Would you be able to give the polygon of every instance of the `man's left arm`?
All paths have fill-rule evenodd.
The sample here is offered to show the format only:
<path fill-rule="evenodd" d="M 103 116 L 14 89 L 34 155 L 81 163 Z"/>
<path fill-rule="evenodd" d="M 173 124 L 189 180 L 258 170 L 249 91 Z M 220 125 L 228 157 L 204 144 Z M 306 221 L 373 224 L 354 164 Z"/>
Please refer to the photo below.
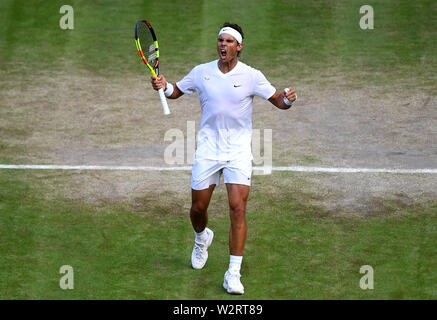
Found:
<path fill-rule="evenodd" d="M 277 108 L 285 110 L 290 108 L 292 104 L 297 98 L 295 91 L 290 87 L 285 89 L 281 92 L 277 91 L 268 99 L 271 103 L 277 107 Z"/>

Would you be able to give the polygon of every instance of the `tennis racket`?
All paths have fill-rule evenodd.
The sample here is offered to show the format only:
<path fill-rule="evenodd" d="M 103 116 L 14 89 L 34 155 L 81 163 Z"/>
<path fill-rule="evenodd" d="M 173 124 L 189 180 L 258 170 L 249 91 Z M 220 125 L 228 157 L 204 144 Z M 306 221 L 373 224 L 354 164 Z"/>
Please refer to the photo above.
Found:
<path fill-rule="evenodd" d="M 159 48 L 157 39 L 154 31 L 150 23 L 145 20 L 140 20 L 136 23 L 135 32 L 135 40 L 139 55 L 142 60 L 149 70 L 153 76 L 157 77 L 159 74 Z M 163 89 L 159 89 L 158 93 L 159 93 L 160 98 L 164 114 L 166 115 L 170 114 L 170 112 L 165 95 Z"/>

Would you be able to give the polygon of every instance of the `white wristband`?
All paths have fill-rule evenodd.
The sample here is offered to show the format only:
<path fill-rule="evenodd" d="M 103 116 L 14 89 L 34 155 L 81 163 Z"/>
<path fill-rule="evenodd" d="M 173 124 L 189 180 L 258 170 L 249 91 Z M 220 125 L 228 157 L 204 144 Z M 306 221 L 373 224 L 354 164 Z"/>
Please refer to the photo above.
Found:
<path fill-rule="evenodd" d="M 174 90 L 174 86 L 170 83 L 167 82 L 167 88 L 164 92 L 164 93 L 166 97 L 170 97 L 172 94 Z"/>

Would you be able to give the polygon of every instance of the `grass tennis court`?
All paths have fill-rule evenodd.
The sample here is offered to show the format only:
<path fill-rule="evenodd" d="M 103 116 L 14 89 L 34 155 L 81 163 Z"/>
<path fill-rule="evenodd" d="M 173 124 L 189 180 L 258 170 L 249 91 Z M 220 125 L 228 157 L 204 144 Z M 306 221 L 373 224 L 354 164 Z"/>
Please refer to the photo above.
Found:
<path fill-rule="evenodd" d="M 200 107 L 195 95 L 168 102 L 173 114 L 165 118 L 134 45 L 134 28 L 136 20 L 147 17 L 156 29 L 162 57 L 161 72 L 174 83 L 200 63 L 216 59 L 215 43 L 218 29 L 226 20 L 240 24 L 245 31 L 245 46 L 240 60 L 261 70 L 278 90 L 290 84 L 298 92 L 299 102 L 289 111 L 275 110 L 266 100 L 254 100 L 253 127 L 273 131 L 273 164 L 279 166 L 301 166 L 437 169 L 436 52 L 435 35 L 437 6 L 433 1 L 374 1 L 375 29 L 360 30 L 360 1 L 100 1 L 68 1 L 74 9 L 74 30 L 60 29 L 60 1 L 5 1 L 0 2 L 0 164 L 44 164 L 165 166 L 163 155 L 166 145 L 164 134 L 175 127 L 187 135 L 187 121 L 200 122 Z M 437 299 L 437 175 L 428 174 L 343 174 L 280 172 L 254 176 L 247 211 L 248 231 L 242 274 L 247 293 L 240 297 L 229 296 L 220 286 L 228 263 L 228 238 L 229 222 L 226 192 L 223 184 L 215 191 L 209 211 L 209 224 L 216 234 L 205 270 L 190 269 L 193 235 L 188 215 L 190 204 L 190 171 L 161 172 L 81 171 L 0 169 L 0 299 Z M 59 286 L 61 265 L 71 265 L 74 270 L 74 290 L 62 290 Z M 374 268 L 374 290 L 362 290 L 359 285 L 363 264 Z"/>

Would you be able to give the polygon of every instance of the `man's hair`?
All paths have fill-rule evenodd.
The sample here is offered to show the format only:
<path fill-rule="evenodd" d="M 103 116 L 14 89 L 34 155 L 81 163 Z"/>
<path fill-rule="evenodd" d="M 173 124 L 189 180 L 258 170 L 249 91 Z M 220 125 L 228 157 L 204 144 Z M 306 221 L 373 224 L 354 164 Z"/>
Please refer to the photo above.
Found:
<path fill-rule="evenodd" d="M 244 38 L 244 34 L 242 29 L 238 24 L 228 23 L 230 22 L 225 22 L 222 27 L 222 28 L 227 27 L 228 27 L 232 28 L 236 30 L 241 34 L 243 40 Z M 237 55 L 239 57 L 241 52 L 240 50 Z"/>

